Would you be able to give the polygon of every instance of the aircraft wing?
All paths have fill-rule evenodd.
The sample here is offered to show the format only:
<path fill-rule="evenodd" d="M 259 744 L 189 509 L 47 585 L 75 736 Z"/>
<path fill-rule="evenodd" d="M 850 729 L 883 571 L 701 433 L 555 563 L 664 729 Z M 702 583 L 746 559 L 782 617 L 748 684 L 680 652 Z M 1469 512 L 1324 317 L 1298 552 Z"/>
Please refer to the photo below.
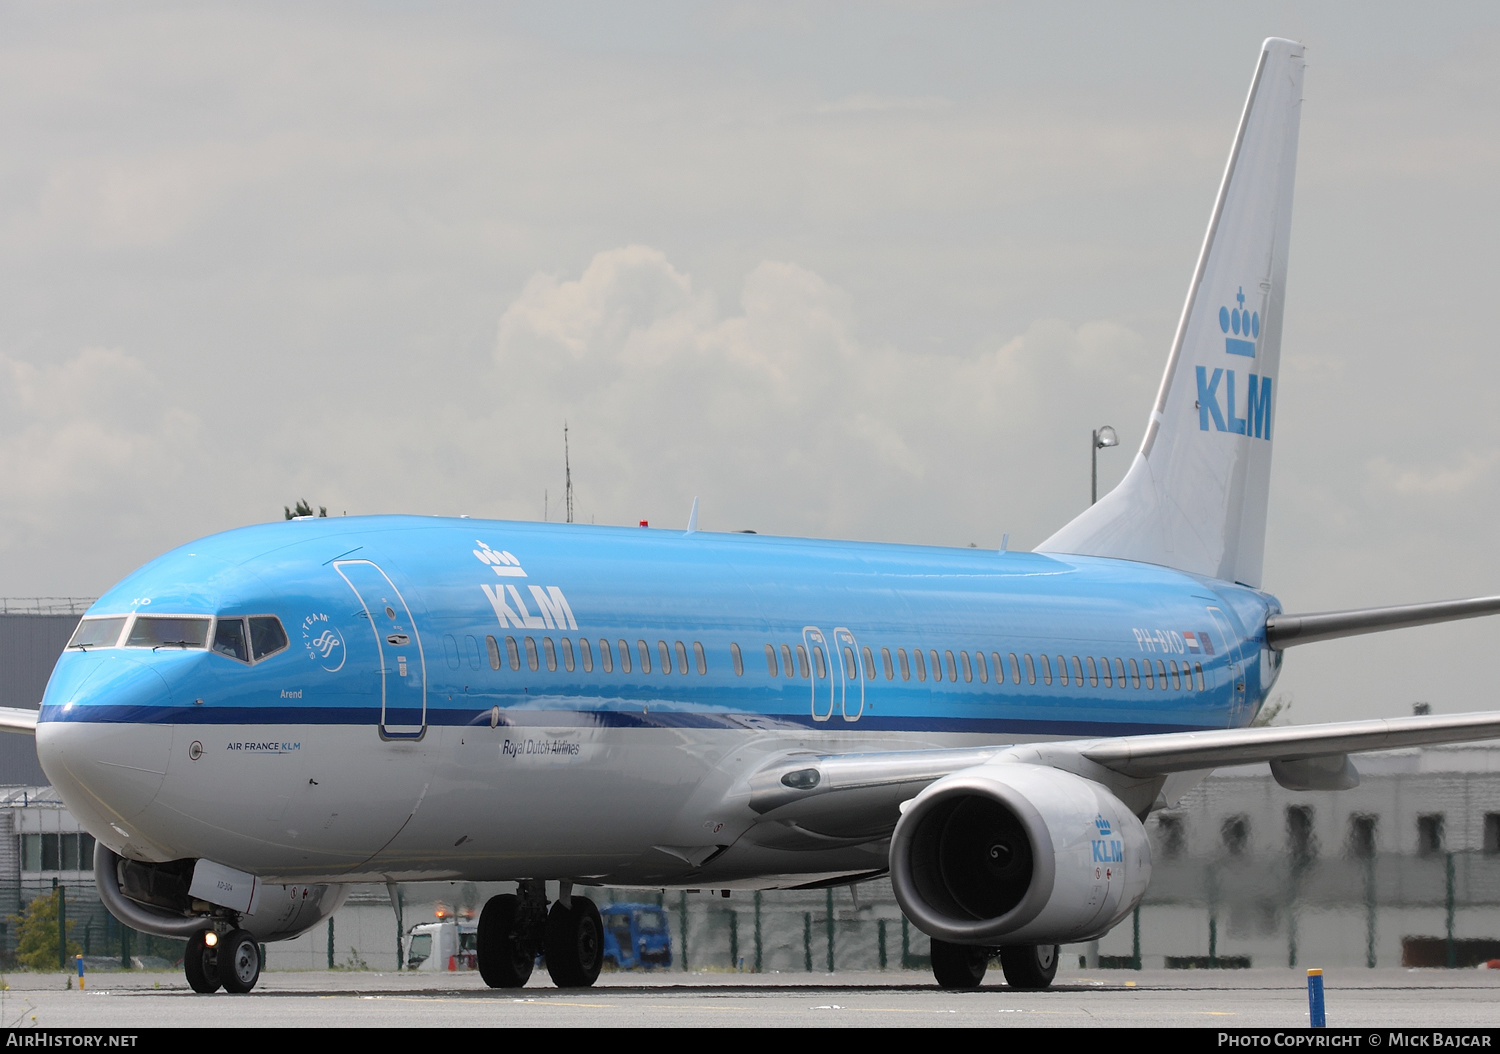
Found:
<path fill-rule="evenodd" d="M 27 734 L 35 734 L 38 711 L 26 708 L 20 708 L 0 707 L 0 732 L 9 732 Z"/>
<path fill-rule="evenodd" d="M 939 778 L 992 761 L 1031 763 L 1070 770 L 1104 784 L 1130 802 L 1154 799 L 1162 776 L 1229 765 L 1270 761 L 1277 780 L 1290 789 L 1343 789 L 1356 785 L 1359 777 L 1347 760 L 1348 753 L 1500 738 L 1500 711 L 1455 715 L 1403 717 L 1310 725 L 1214 730 L 972 748 L 833 755 L 795 755 L 783 757 L 757 771 L 750 779 L 748 805 L 764 822 L 778 824 L 806 836 L 801 843 L 810 848 L 821 839 L 872 839 L 888 835 L 898 821 L 903 804 Z M 1145 800 L 1131 792 L 1149 790 Z"/>

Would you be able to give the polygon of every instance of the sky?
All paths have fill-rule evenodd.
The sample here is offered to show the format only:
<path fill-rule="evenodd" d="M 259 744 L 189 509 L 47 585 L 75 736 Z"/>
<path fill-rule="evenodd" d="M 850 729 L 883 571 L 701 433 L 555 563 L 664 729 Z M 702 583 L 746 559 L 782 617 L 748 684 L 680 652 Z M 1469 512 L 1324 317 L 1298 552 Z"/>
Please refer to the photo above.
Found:
<path fill-rule="evenodd" d="M 961 546 L 1031 548 L 1088 504 L 1090 429 L 1112 424 L 1123 448 L 1100 452 L 1101 491 L 1117 483 L 1141 437 L 1262 39 L 1287 35 L 1308 45 L 1264 584 L 1293 612 L 1500 593 L 1500 466 L 1493 291 L 1500 276 L 1500 12 L 1482 5 L 1278 4 L 84 4 L 0 5 L 0 593 L 0 597 L 93 596 L 151 557 L 200 535 L 275 518 L 299 498 L 341 512 L 561 519 L 566 421 L 578 520 L 680 526 L 697 497 L 701 528 Z M 1491 708 L 1493 619 L 1293 649 L 1278 687 L 1296 722 L 1403 714 L 1420 699 L 1440 713 Z"/>

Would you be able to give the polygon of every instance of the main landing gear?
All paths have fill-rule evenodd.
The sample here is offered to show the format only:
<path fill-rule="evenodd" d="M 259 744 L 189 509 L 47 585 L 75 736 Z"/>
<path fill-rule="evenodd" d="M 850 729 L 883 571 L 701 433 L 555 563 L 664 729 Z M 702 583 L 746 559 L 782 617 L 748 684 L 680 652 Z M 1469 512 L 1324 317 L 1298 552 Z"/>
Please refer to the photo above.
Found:
<path fill-rule="evenodd" d="M 518 882 L 518 893 L 495 896 L 485 904 L 477 928 L 477 955 L 479 971 L 487 985 L 494 988 L 523 987 L 531 975 L 536 955 L 544 951 L 547 971 L 558 988 L 589 987 L 596 981 L 603 963 L 603 928 L 598 909 L 588 897 L 571 896 L 571 883 L 564 883 L 562 896 L 548 909 L 543 882 L 534 880 Z"/>
<path fill-rule="evenodd" d="M 1007 984 L 1015 989 L 1038 990 L 1051 986 L 1057 972 L 1059 949 L 1058 945 L 1024 945 L 995 949 L 981 946 L 961 945 L 933 939 L 931 943 L 931 963 L 937 983 L 943 989 L 958 990 L 977 988 L 982 982 L 991 960 L 998 955 Z"/>
<path fill-rule="evenodd" d="M 222 933 L 212 929 L 204 929 L 195 934 L 188 942 L 183 961 L 186 978 L 193 991 L 202 994 L 210 994 L 223 987 L 226 992 L 242 994 L 251 991 L 258 981 L 261 962 L 259 945 L 252 934 L 242 929 L 233 929 Z"/>

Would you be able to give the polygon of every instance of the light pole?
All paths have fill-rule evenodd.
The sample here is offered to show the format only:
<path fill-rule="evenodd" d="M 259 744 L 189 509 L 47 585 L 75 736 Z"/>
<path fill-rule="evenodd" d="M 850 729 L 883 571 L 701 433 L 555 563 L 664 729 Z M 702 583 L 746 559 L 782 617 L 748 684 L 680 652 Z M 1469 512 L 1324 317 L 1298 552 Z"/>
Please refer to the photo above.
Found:
<path fill-rule="evenodd" d="M 1100 448 L 1113 447 L 1118 445 L 1118 435 L 1111 426 L 1106 425 L 1093 431 L 1091 438 L 1091 505 L 1097 502 L 1097 453 Z"/>

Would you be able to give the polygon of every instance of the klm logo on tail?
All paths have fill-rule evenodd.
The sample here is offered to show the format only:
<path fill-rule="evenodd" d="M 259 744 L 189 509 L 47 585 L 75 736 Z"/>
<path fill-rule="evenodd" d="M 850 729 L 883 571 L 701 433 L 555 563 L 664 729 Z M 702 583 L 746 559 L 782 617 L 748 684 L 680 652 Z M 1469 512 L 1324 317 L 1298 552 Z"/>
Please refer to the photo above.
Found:
<path fill-rule="evenodd" d="M 1237 396 L 1237 374 L 1234 368 L 1214 368 L 1210 374 L 1207 366 L 1196 366 L 1200 430 L 1208 431 L 1212 420 L 1214 430 L 1270 440 L 1271 424 L 1272 378 L 1248 373 L 1243 403 Z M 1245 296 L 1241 287 L 1236 298 L 1239 305 L 1232 310 L 1226 306 L 1220 308 L 1218 320 L 1225 337 L 1225 354 L 1247 357 L 1254 361 L 1261 325 L 1259 314 L 1244 308 Z M 1244 409 L 1243 417 L 1236 412 L 1242 405 Z"/>

